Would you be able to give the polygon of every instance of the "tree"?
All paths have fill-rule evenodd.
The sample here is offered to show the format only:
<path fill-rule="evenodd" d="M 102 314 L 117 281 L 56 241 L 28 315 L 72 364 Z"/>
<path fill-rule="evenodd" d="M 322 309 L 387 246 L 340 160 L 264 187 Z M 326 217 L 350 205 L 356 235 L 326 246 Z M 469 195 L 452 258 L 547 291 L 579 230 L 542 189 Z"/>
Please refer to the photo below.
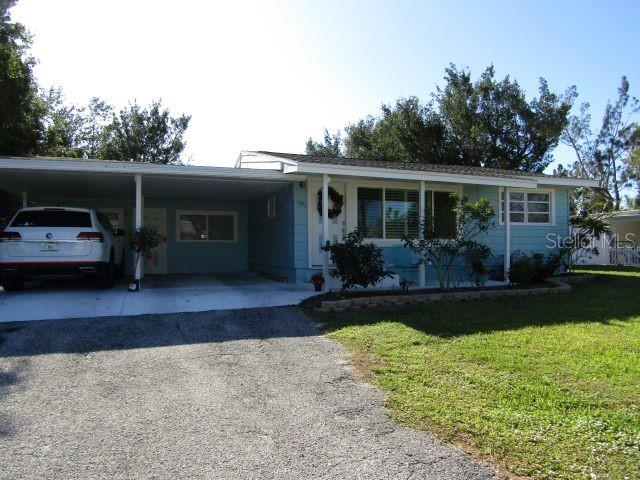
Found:
<path fill-rule="evenodd" d="M 540 80 L 539 97 L 528 103 L 518 83 L 506 77 L 500 81 L 495 80 L 494 67 L 488 67 L 477 82 L 473 82 L 469 71 L 452 65 L 446 69 L 445 86 L 437 89 L 430 102 L 423 105 L 417 97 L 399 98 L 393 106 L 382 105 L 380 116 L 368 116 L 346 126 L 344 139 L 339 133 L 332 135 L 325 131 L 325 143 L 314 142 L 311 138 L 307 143 L 307 153 L 409 163 L 455 164 L 541 172 L 551 162 L 551 152 L 558 143 L 560 134 L 565 125 L 570 106 L 566 99 L 551 93 L 544 79 Z"/>
<path fill-rule="evenodd" d="M 607 102 L 600 129 L 595 136 L 591 129 L 590 105 L 586 102 L 581 104 L 578 114 L 570 116 L 561 137 L 563 142 L 573 149 L 577 159 L 571 165 L 558 168 L 556 175 L 564 175 L 568 174 L 598 180 L 600 188 L 589 191 L 582 188 L 574 193 L 574 203 L 583 210 L 593 212 L 620 210 L 623 188 L 630 185 L 630 181 L 634 178 L 633 168 L 634 148 L 638 141 L 636 133 L 637 124 L 632 121 L 640 110 L 638 100 L 629 96 L 629 83 L 626 77 L 622 77 L 616 102 Z M 577 96 L 575 89 L 570 89 L 565 96 L 573 101 Z"/>
<path fill-rule="evenodd" d="M 339 131 L 332 135 L 326 128 L 324 134 L 324 139 L 323 143 L 314 141 L 313 138 L 309 138 L 306 144 L 306 154 L 311 155 L 325 157 L 330 157 L 334 158 L 343 156 L 342 151 L 342 139 Z"/>
<path fill-rule="evenodd" d="M 42 118 L 45 112 L 45 108 L 38 95 L 38 89 L 33 71 L 36 61 L 28 52 L 31 44 L 31 37 L 24 26 L 19 23 L 11 21 L 9 9 L 16 4 L 16 0 L 0 0 L 0 154 L 17 156 L 37 153 L 42 140 L 44 129 Z"/>
<path fill-rule="evenodd" d="M 436 271 L 441 289 L 446 291 L 456 284 L 455 271 L 460 262 L 465 260 L 474 261 L 486 259 L 491 253 L 474 239 L 481 234 L 485 233 L 494 226 L 495 208 L 488 200 L 482 198 L 475 202 L 470 202 L 465 198 L 453 193 L 451 197 L 454 202 L 453 211 L 455 215 L 456 227 L 452 238 L 445 238 L 435 226 L 435 221 L 433 217 L 425 219 L 425 224 L 420 226 L 423 232 L 422 238 L 403 237 L 404 246 L 419 256 L 421 263 L 431 263 Z M 478 270 L 477 265 L 472 265 L 474 269 Z"/>
<path fill-rule="evenodd" d="M 183 136 L 188 126 L 191 117 L 186 115 L 171 117 L 169 110 L 162 107 L 161 101 L 155 101 L 148 107 L 142 107 L 135 102 L 120 111 L 104 129 L 104 143 L 97 148 L 97 158 L 167 164 L 182 164 L 181 154 L 185 146 Z"/>
<path fill-rule="evenodd" d="M 509 75 L 497 82 L 493 66 L 488 67 L 476 82 L 472 82 L 470 71 L 451 65 L 446 71 L 444 88 L 438 88 L 435 97 L 438 103 L 441 117 L 447 128 L 461 164 L 541 173 L 552 160 L 551 152 L 558 144 L 560 135 L 565 127 L 571 104 L 549 90 L 547 82 L 540 78 L 539 97 L 527 102 L 524 92 L 516 81 L 511 81 Z"/>
<path fill-rule="evenodd" d="M 345 142 L 347 156 L 367 159 L 408 163 L 450 163 L 455 162 L 444 124 L 431 104 L 422 104 L 417 97 L 399 98 L 394 106 L 382 105 L 381 109 L 382 113 L 379 118 L 368 117 L 346 127 L 347 136 Z"/>

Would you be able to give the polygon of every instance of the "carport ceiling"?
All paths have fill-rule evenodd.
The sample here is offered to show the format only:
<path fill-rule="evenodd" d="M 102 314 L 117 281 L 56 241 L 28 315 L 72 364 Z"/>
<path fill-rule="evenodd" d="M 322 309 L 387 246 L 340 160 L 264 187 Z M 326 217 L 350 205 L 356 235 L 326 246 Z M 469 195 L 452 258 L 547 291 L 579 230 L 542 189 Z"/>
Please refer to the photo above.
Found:
<path fill-rule="evenodd" d="M 0 180 L 0 187 L 17 193 L 26 191 L 29 198 L 79 198 L 124 199 L 135 200 L 135 184 L 133 175 L 127 174 L 77 172 L 49 172 L 3 171 Z M 189 177 L 181 176 L 143 175 L 143 195 L 148 198 L 204 199 L 244 201 L 253 200 L 283 188 L 290 182 L 268 180 Z"/>

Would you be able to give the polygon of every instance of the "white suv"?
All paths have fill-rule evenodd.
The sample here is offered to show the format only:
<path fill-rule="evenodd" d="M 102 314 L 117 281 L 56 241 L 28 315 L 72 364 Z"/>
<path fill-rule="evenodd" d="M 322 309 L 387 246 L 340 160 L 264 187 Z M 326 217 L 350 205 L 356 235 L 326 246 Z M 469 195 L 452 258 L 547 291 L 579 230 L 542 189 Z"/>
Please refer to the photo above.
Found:
<path fill-rule="evenodd" d="M 0 234 L 0 283 L 6 291 L 15 291 L 21 289 L 26 279 L 48 275 L 88 275 L 97 277 L 101 288 L 112 288 L 114 277 L 124 276 L 125 259 L 124 230 L 114 229 L 106 215 L 94 209 L 51 207 L 32 207 L 19 210 Z"/>

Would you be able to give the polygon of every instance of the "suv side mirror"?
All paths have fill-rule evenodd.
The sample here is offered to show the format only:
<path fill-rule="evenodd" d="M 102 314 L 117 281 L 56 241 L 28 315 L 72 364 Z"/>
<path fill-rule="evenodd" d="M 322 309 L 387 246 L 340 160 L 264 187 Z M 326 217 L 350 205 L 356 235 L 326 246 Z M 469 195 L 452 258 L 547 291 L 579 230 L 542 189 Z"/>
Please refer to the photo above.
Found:
<path fill-rule="evenodd" d="M 125 230 L 123 229 L 118 228 L 115 232 L 117 237 L 120 237 L 125 236 Z"/>

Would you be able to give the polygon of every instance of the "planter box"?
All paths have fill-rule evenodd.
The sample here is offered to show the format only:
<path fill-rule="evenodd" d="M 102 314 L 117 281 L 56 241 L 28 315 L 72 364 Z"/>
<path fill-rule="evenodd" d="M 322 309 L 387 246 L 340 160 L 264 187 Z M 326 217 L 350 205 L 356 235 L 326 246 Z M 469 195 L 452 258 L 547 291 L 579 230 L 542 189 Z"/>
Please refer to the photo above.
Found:
<path fill-rule="evenodd" d="M 523 289 L 486 290 L 474 291 L 457 291 L 445 293 L 441 293 L 406 295 L 384 295 L 341 300 L 323 301 L 322 306 L 318 311 L 325 312 L 329 311 L 338 312 L 343 312 L 350 309 L 367 307 L 371 308 L 395 306 L 401 304 L 441 302 L 456 302 L 480 299 L 498 299 L 508 297 L 522 297 L 532 295 L 541 295 L 571 292 L 571 286 L 554 278 L 555 287 L 542 287 Z"/>

